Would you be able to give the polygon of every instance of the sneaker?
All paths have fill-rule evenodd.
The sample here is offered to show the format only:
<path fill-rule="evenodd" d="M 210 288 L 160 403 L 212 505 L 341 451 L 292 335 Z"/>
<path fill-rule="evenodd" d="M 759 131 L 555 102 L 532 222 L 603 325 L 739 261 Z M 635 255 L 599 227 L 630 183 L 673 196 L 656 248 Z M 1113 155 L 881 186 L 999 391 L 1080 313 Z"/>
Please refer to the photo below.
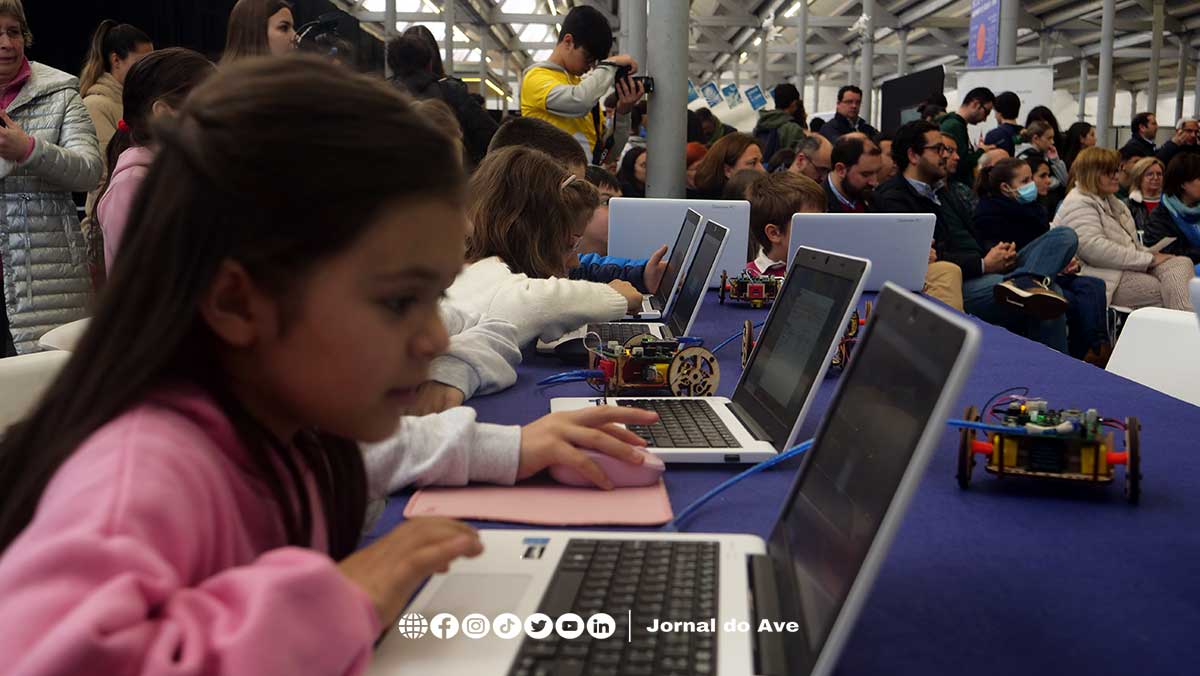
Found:
<path fill-rule="evenodd" d="M 1069 304 L 1064 297 L 1048 288 L 1049 279 L 1032 275 L 1020 275 L 997 284 L 994 288 L 994 299 L 998 304 L 1016 306 L 1028 314 L 1040 320 L 1054 319 L 1064 314 Z"/>

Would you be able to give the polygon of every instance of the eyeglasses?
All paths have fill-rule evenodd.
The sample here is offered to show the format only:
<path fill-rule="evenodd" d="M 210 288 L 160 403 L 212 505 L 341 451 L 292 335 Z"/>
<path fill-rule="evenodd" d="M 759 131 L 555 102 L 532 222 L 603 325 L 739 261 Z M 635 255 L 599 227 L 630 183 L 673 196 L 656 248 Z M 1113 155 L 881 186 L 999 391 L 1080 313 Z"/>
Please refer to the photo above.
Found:
<path fill-rule="evenodd" d="M 951 154 L 951 147 L 944 144 L 935 144 L 933 145 L 927 145 L 921 148 L 921 152 L 932 150 L 939 154 L 944 154 L 948 155 Z"/>

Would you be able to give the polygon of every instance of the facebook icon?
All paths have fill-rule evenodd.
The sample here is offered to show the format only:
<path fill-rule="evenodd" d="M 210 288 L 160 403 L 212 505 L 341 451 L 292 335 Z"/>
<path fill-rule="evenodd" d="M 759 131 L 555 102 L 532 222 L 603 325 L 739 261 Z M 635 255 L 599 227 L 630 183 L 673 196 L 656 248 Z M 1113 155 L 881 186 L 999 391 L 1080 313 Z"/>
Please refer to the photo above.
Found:
<path fill-rule="evenodd" d="M 459 631 L 459 621 L 455 616 L 448 613 L 441 613 L 434 616 L 430 623 L 430 630 L 438 639 L 449 639 L 454 637 Z"/>

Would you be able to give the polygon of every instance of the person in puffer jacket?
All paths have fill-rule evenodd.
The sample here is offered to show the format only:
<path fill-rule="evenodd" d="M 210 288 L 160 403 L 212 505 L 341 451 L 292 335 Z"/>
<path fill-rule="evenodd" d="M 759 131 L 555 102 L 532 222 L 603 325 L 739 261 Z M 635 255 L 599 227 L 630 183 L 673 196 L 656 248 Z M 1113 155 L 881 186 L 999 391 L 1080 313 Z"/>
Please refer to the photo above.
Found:
<path fill-rule="evenodd" d="M 0 109 L 4 127 L 0 128 L 0 265 L 3 271 L 3 295 L 10 335 L 0 335 L 0 347 L 22 353 L 36 352 L 38 339 L 48 330 L 84 317 L 90 297 L 90 286 L 85 246 L 71 192 L 89 192 L 101 182 L 102 166 L 94 125 L 79 94 L 77 77 L 26 59 L 25 49 L 33 40 L 20 0 L 0 0 Z"/>

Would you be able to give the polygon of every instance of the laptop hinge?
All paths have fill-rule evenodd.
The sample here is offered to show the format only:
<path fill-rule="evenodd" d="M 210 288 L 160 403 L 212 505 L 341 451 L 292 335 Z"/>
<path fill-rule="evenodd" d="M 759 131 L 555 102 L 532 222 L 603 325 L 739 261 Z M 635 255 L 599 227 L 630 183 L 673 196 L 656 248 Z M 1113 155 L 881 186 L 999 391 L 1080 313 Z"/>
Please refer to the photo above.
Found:
<path fill-rule="evenodd" d="M 729 410 L 742 424 L 749 433 L 757 440 L 769 443 L 773 443 L 772 438 L 745 412 L 744 408 L 734 402 L 728 402 L 726 405 Z"/>
<path fill-rule="evenodd" d="M 779 592 L 776 582 L 774 565 L 768 555 L 751 555 L 748 559 L 753 629 L 757 629 L 761 621 L 776 622 L 781 621 L 781 609 L 779 603 Z M 774 631 L 753 631 L 755 673 L 770 676 L 784 676 L 787 671 L 786 653 L 783 643 L 783 633 Z"/>

